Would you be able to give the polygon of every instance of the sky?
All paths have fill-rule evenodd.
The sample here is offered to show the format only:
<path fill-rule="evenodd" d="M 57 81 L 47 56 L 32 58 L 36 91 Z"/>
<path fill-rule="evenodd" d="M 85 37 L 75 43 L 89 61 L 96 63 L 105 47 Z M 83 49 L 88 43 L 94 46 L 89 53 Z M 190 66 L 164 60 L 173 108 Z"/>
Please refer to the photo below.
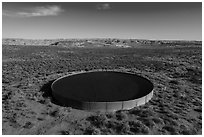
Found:
<path fill-rule="evenodd" d="M 143 3 L 135 2 L 110 2 L 106 3 L 92 2 L 51 2 L 53 3 L 45 2 L 29 2 L 25 3 L 21 2 L 2 2 L 2 32 L 3 38 L 14 38 L 37 39 L 79 38 L 111 38 L 134 39 L 168 40 L 202 40 L 202 2 L 188 3 L 180 3 L 176 2 L 172 3 L 162 2 L 164 3 L 154 2 L 155 3 L 147 2 Z"/>

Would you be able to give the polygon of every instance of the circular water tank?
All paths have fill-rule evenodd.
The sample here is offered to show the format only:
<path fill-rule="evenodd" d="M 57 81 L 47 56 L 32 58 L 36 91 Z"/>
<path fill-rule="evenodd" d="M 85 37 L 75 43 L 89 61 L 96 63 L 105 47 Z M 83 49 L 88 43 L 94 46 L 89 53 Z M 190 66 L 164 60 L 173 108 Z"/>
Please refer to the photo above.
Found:
<path fill-rule="evenodd" d="M 86 72 L 74 74 L 62 77 L 54 81 L 51 86 L 52 90 L 52 94 L 54 98 L 61 104 L 75 108 L 84 110 L 93 111 L 99 111 L 108 112 L 126 109 L 130 109 L 140 105 L 143 105 L 151 99 L 153 95 L 153 84 L 147 79 L 137 75 L 133 74 L 120 72 L 110 71 L 94 71 L 92 72 Z"/>

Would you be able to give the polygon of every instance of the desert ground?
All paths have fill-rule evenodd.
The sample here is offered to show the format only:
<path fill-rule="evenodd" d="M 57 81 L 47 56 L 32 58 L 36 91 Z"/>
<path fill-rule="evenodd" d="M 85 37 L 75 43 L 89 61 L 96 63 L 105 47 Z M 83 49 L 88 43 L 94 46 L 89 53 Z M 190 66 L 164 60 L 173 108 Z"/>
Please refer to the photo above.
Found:
<path fill-rule="evenodd" d="M 172 134 L 193 134 L 202 134 L 202 52 L 202 47 L 201 42 L 191 41 L 167 41 L 125 40 L 110 39 L 78 40 L 44 40 L 40 41 L 17 39 L 4 39 L 2 46 L 2 132 L 5 136 L 10 134 L 20 135 L 24 134 L 29 135 L 46 135 L 53 134 L 57 135 L 94 134 L 117 134 L 121 135 L 150 134 L 163 134 L 167 135 Z M 88 70 L 111 70 L 123 72 L 130 72 L 144 77 L 152 81 L 154 85 L 154 94 L 152 99 L 144 105 L 132 109 L 106 113 L 98 112 L 90 112 L 62 106 L 53 101 L 51 86 L 52 82 L 62 76 Z"/>

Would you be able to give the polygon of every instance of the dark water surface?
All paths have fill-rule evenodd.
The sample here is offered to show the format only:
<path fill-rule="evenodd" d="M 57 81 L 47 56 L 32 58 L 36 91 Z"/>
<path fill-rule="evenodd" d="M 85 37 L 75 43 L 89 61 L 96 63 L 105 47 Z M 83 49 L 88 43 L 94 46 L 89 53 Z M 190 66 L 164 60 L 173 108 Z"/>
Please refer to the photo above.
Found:
<path fill-rule="evenodd" d="M 97 72 L 91 72 L 78 74 L 70 76 L 64 77 L 57 81 L 53 84 L 53 89 L 55 93 L 56 94 L 64 97 L 70 99 L 72 99 L 80 101 L 102 101 L 100 102 L 107 101 L 122 101 L 134 99 L 139 98 L 146 95 L 151 92 L 153 88 L 153 84 L 148 80 L 144 78 L 137 75 L 127 73 L 108 71 L 99 71 Z"/>

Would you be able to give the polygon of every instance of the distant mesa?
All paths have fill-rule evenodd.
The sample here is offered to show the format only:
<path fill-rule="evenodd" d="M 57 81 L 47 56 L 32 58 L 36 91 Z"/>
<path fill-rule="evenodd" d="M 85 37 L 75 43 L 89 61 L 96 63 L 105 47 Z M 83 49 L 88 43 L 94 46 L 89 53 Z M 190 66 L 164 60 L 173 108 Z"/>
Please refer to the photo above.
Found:
<path fill-rule="evenodd" d="M 200 46 L 202 45 L 202 41 L 182 41 L 158 40 L 151 40 L 131 39 L 38 39 L 13 39 L 3 39 L 2 42 L 3 45 L 16 45 L 35 46 L 51 46 L 70 47 L 77 47 L 81 48 L 86 47 L 109 47 L 124 48 L 128 48 L 140 46 L 184 46 L 190 46 L 195 45 Z"/>

